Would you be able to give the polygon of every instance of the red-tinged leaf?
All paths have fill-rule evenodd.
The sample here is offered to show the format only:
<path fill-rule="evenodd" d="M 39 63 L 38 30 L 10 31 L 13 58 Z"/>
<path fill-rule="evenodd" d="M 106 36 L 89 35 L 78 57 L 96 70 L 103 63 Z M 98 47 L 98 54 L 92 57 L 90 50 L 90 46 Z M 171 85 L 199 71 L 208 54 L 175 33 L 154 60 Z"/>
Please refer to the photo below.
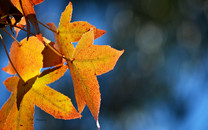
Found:
<path fill-rule="evenodd" d="M 8 91 L 13 92 L 14 91 L 14 87 L 17 83 L 18 85 L 19 79 L 16 75 L 15 77 L 10 77 L 5 81 L 4 82 L 5 86 L 7 87 Z"/>
<path fill-rule="evenodd" d="M 100 75 L 109 71 L 113 69 L 118 59 L 123 53 L 123 51 L 119 51 L 114 49 L 109 46 L 103 45 L 104 46 L 98 45 L 93 45 L 94 37 L 94 32 L 92 27 L 91 30 L 83 35 L 76 47 L 72 55 L 73 60 L 68 62 L 68 64 L 73 81 L 74 85 L 76 101 L 77 101 L 78 107 L 79 112 L 81 113 L 86 103 L 95 119 L 96 120 L 98 120 L 98 117 L 100 105 L 100 100 L 101 100 L 100 96 L 99 85 L 97 80 L 96 75 Z"/>
<path fill-rule="evenodd" d="M 46 46 L 42 52 L 43 58 L 43 67 L 50 67 L 55 66 L 60 64 L 64 64 L 62 62 L 62 57 L 59 56 L 53 51 L 49 48 L 47 47 Z M 48 44 L 52 47 L 54 47 L 54 44 L 56 43 L 51 42 Z"/>
<path fill-rule="evenodd" d="M 65 55 L 66 58 L 70 59 L 74 50 L 74 46 L 73 46 L 72 42 L 78 42 L 84 33 L 85 33 L 90 30 L 91 27 L 93 27 L 95 31 L 94 30 L 95 36 L 94 38 L 97 38 L 105 34 L 105 31 L 103 30 L 98 29 L 92 25 L 87 22 L 82 21 L 74 22 L 70 23 L 71 19 L 72 11 L 72 6 L 71 2 L 70 2 L 62 14 L 60 20 L 59 26 L 57 32 L 58 33 L 54 33 L 56 39 L 56 43 L 57 43 L 61 53 Z M 55 25 L 50 24 L 48 25 L 52 28 L 56 28 Z"/>
<path fill-rule="evenodd" d="M 106 33 L 106 31 L 98 29 L 94 26 L 88 23 L 89 22 L 80 21 L 76 21 L 78 22 L 73 22 L 69 24 L 67 24 L 63 27 L 61 28 L 60 26 L 58 29 L 59 35 L 62 37 L 64 37 L 68 39 L 72 42 L 78 42 L 84 33 L 88 32 L 92 26 L 94 30 L 94 39 L 96 39 L 100 37 L 101 36 Z"/>
<path fill-rule="evenodd" d="M 11 0 L 11 1 L 16 7 L 17 8 L 23 13 L 21 14 L 24 14 L 26 21 L 27 25 L 27 29 L 28 33 L 27 34 L 27 38 L 29 38 L 30 27 L 29 20 L 35 29 L 38 39 L 42 42 L 43 42 L 42 34 L 40 32 L 39 26 L 37 20 L 34 8 L 33 6 L 40 3 L 44 1 L 45 0 L 31 0 L 33 1 L 29 0 Z"/>
<path fill-rule="evenodd" d="M 14 30 L 16 33 L 15 37 L 17 38 L 18 35 L 21 29 L 19 29 L 21 28 L 25 28 L 26 24 L 25 17 L 21 17 L 23 18 L 19 21 L 21 22 L 19 22 L 15 25 L 18 26 L 13 28 L 15 29 Z M 19 28 L 18 29 L 17 27 L 21 27 Z M 14 20 L 13 17 L 12 20 Z M 16 21 L 15 20 L 15 22 L 16 22 Z"/>
<path fill-rule="evenodd" d="M 21 6 L 21 2 L 22 3 L 24 7 L 25 5 L 29 6 L 25 8 L 28 9 L 24 12 L 27 14 L 33 13 L 35 12 L 33 11 L 34 9 L 32 9 L 34 4 L 35 5 L 42 3 L 44 0 L 11 0 L 12 4 L 20 11 L 23 13 L 23 9 L 24 10 Z M 27 12 L 28 10 L 28 13 Z"/>
<path fill-rule="evenodd" d="M 45 85 L 51 83 L 57 80 L 61 77 L 63 76 L 67 69 L 66 65 L 47 70 L 43 72 L 39 75 L 30 79 L 25 83 L 17 77 L 18 76 L 8 78 L 4 83 L 6 87 L 12 90 L 12 94 L 8 101 L 5 103 L 0 112 L 0 129 L 34 129 L 33 124 L 34 104 L 41 108 L 42 109 L 56 118 L 67 119 L 72 119 L 79 118 L 81 117 L 72 104 L 69 98 L 66 96 L 54 90 L 47 86 Z M 10 83 L 14 81 L 16 82 L 12 83 Z"/>
<path fill-rule="evenodd" d="M 82 35 L 83 34 L 88 31 L 89 31 L 92 26 L 94 28 L 95 38 L 95 39 L 103 35 L 106 31 L 105 30 L 95 29 L 97 28 L 88 23 L 83 21 L 81 21 L 70 23 L 71 22 L 72 10 L 72 5 L 70 1 L 68 5 L 62 14 L 61 16 L 59 25 L 58 30 L 59 33 L 63 33 L 63 35 L 67 35 L 67 37 L 69 37 L 64 39 L 69 39 L 71 43 L 72 42 L 78 42 Z M 74 35 L 70 37 L 69 35 Z"/>
<path fill-rule="evenodd" d="M 60 50 L 60 48 L 58 44 L 56 43 L 58 43 L 57 38 L 58 34 L 56 33 L 54 33 L 55 41 L 54 48 L 58 50 L 59 52 Z M 47 23 L 48 26 L 53 30 L 57 32 L 57 28 L 54 23 Z"/>
<path fill-rule="evenodd" d="M 31 0 L 31 2 L 35 5 L 42 3 L 44 0 Z"/>

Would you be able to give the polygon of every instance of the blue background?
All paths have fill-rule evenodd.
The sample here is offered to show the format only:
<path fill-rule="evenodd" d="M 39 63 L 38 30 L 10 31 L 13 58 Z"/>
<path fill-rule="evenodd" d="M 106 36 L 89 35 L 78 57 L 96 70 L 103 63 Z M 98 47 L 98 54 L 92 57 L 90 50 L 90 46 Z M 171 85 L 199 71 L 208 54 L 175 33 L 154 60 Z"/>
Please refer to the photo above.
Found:
<path fill-rule="evenodd" d="M 95 44 L 106 44 L 120 50 L 125 49 L 124 53 L 119 60 L 114 70 L 100 76 L 98 76 L 102 100 L 99 118 L 101 130 L 197 130 L 207 130 L 208 126 L 207 122 L 208 118 L 208 43 L 208 2 L 195 0 L 140 0 L 118 1 L 109 0 L 91 1 L 85 1 L 76 0 L 72 1 L 73 9 L 72 21 L 87 21 L 98 28 L 108 31 L 105 35 L 100 38 L 95 40 Z M 60 129 L 71 129 L 75 130 L 96 129 L 96 124 L 87 107 L 84 110 L 82 119 L 70 120 L 68 121 L 55 119 L 40 109 L 35 107 L 34 126 L 37 130 L 49 129 L 53 130 Z M 37 17 L 42 23 L 54 22 L 57 27 L 58 25 L 61 13 L 65 8 L 69 1 L 65 0 L 45 0 L 42 4 L 35 6 Z M 58 81 L 49 86 L 71 98 L 74 105 L 76 106 L 73 89 L 73 85 L 69 71 Z M 0 70 L 0 108 L 6 102 L 10 94 L 5 87 L 2 82 L 11 76 Z M 1 49 L 0 54 L 0 68 L 4 67 L 9 63 L 2 45 L 0 45 Z M 41 31 L 45 37 L 54 41 L 53 34 L 49 31 L 40 25 Z M 12 41 L 1 29 L 1 32 L 8 49 L 11 45 Z M 17 39 L 20 40 L 27 35 L 22 31 Z"/>

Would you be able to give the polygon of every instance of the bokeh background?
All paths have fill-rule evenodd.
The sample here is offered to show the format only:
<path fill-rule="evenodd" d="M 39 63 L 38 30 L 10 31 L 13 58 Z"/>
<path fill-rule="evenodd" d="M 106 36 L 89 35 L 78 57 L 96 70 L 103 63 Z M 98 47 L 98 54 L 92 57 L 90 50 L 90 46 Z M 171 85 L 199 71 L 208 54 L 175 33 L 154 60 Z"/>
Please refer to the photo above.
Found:
<path fill-rule="evenodd" d="M 99 28 L 108 31 L 105 35 L 95 41 L 95 44 L 106 44 L 120 50 L 126 50 L 117 63 L 114 70 L 100 76 L 98 76 L 102 98 L 99 119 L 102 130 L 208 130 L 208 43 L 208 0 L 130 0 L 126 1 L 98 0 L 91 1 L 72 0 L 73 8 L 73 12 L 72 21 L 86 21 Z M 46 129 L 55 130 L 61 129 L 82 130 L 96 130 L 96 124 L 87 107 L 84 110 L 82 119 L 72 120 L 67 121 L 55 119 L 40 109 L 35 107 L 34 126 L 36 130 L 42 130 Z M 35 6 L 38 19 L 44 23 L 53 22 L 58 26 L 61 13 L 65 8 L 69 1 L 67 0 L 45 0 L 42 4 Z M 71 98 L 74 105 L 76 106 L 72 81 L 69 71 L 58 81 L 49 86 L 63 93 Z M 10 76 L 0 69 L 0 108 L 11 95 L 6 89 L 2 82 Z M 9 63 L 2 45 L 0 46 L 0 68 L 4 67 Z M 45 37 L 54 41 L 53 34 L 49 31 L 40 25 L 41 31 Z M 12 40 L 2 30 L 0 30 L 9 50 Z M 17 39 L 20 40 L 27 35 L 22 31 Z"/>

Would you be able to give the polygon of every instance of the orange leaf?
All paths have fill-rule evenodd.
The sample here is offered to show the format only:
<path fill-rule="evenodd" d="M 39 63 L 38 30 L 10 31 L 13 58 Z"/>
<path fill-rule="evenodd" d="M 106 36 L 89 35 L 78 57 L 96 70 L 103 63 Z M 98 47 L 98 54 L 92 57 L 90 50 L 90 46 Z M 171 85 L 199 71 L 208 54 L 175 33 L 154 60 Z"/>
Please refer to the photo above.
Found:
<path fill-rule="evenodd" d="M 66 38 L 66 37 L 72 42 L 78 42 L 84 33 L 89 31 L 91 27 L 93 27 L 95 35 L 94 34 L 94 39 L 98 38 L 104 34 L 106 33 L 106 31 L 98 29 L 97 30 L 95 26 L 93 26 L 87 22 L 81 21 L 76 21 L 78 22 L 73 22 L 62 27 L 59 27 L 58 30 L 59 35 L 61 35 L 61 36 Z"/>
<path fill-rule="evenodd" d="M 43 67 L 50 67 L 55 66 L 61 64 L 62 64 L 62 57 L 59 56 L 53 51 L 49 48 L 47 47 L 46 46 L 42 52 L 43 56 Z M 54 44 L 56 43 L 51 42 L 48 44 L 52 47 L 54 47 Z"/>
<path fill-rule="evenodd" d="M 21 46 L 19 46 L 17 42 L 13 42 L 13 43 L 10 50 L 10 57 L 16 69 L 24 80 L 26 81 L 32 77 L 33 77 L 39 74 L 40 71 L 43 66 L 43 61 L 42 63 L 43 57 L 44 56 L 40 53 L 43 51 L 44 47 L 44 46 L 36 37 L 32 36 L 27 42 L 27 39 L 26 38 L 21 41 Z M 9 65 L 7 67 L 3 68 L 3 70 L 10 74 L 15 74 L 15 72 L 11 64 L 9 62 Z"/>
<path fill-rule="evenodd" d="M 34 13 L 33 5 L 36 5 L 42 3 L 44 0 L 11 0 L 12 4 L 20 11 L 23 13 L 24 8 L 21 7 L 21 4 L 22 2 L 22 6 L 28 5 L 26 6 L 29 6 L 25 8 L 28 10 L 25 10 L 25 15 L 31 14 Z M 20 2 L 21 1 L 21 3 Z"/>
<path fill-rule="evenodd" d="M 33 106 L 34 101 L 33 99 L 28 97 L 26 94 L 24 99 L 18 112 L 17 108 L 16 101 L 17 92 L 17 90 L 15 87 L 15 89 L 10 97 L 6 103 L 5 103 L 0 112 L 0 129 L 33 129 L 33 120 L 34 108 L 34 104 Z"/>
<path fill-rule="evenodd" d="M 31 2 L 35 5 L 42 3 L 44 0 L 31 0 Z"/>
<path fill-rule="evenodd" d="M 11 77 L 7 79 L 4 83 L 8 90 L 8 91 L 13 92 L 14 91 L 14 87 L 12 86 L 15 86 L 17 83 L 18 85 L 19 79 L 16 75 L 15 77 Z"/>
<path fill-rule="evenodd" d="M 17 38 L 18 34 L 21 29 L 20 28 L 26 28 L 25 27 L 26 24 L 25 17 L 21 17 L 23 18 L 20 20 L 21 21 L 17 23 L 16 26 L 21 27 L 19 28 L 15 27 L 14 28 L 14 29 L 16 33 L 15 37 Z M 13 19 L 12 18 L 12 20 L 13 20 Z"/>
<path fill-rule="evenodd" d="M 58 44 L 56 43 L 58 43 L 57 38 L 58 34 L 56 33 L 54 33 L 55 41 L 54 48 L 58 50 L 59 52 L 60 50 L 60 48 Z M 47 24 L 49 27 L 50 28 L 55 31 L 57 32 L 57 28 L 54 23 L 47 23 Z"/>
<path fill-rule="evenodd" d="M 84 33 L 85 33 L 90 30 L 91 27 L 93 27 L 95 31 L 94 30 L 95 36 L 95 38 L 97 38 L 103 35 L 106 31 L 98 29 L 92 25 L 87 22 L 82 21 L 74 22 L 70 23 L 72 14 L 72 6 L 71 2 L 70 2 L 62 14 L 60 20 L 59 26 L 57 32 L 58 33 L 54 33 L 56 39 L 56 43 L 58 44 L 60 51 L 60 52 L 66 56 L 66 58 L 70 59 L 72 56 L 72 52 L 73 54 L 74 47 L 72 43 L 73 42 L 78 42 Z M 50 24 L 48 25 L 52 28 L 54 28 L 55 25 Z"/>
<path fill-rule="evenodd" d="M 75 91 L 75 96 L 77 101 L 78 107 L 79 112 L 81 113 L 84 108 L 85 104 L 86 103 L 95 119 L 96 120 L 98 120 L 98 116 L 100 105 L 100 96 L 99 85 L 96 76 L 107 72 L 113 69 L 119 57 L 122 55 L 123 51 L 119 51 L 114 49 L 109 46 L 93 45 L 94 37 L 94 32 L 92 27 L 91 30 L 83 35 L 76 47 L 76 48 L 73 53 L 72 61 L 69 61 L 68 64 L 72 77 L 74 85 Z"/>
<path fill-rule="evenodd" d="M 51 83 L 57 80 L 61 77 L 63 76 L 67 69 L 67 66 L 63 65 L 65 66 L 58 67 L 51 69 L 45 71 L 35 77 L 30 79 L 25 83 L 18 78 L 17 76 L 8 78 L 4 83 L 6 87 L 12 90 L 12 94 L 8 101 L 5 103 L 0 112 L 0 129 L 34 129 L 33 124 L 34 104 L 41 108 L 42 109 L 56 118 L 67 119 L 71 119 L 80 118 L 80 115 L 76 110 L 68 97 L 54 90 L 47 86 L 45 85 Z M 10 83 L 14 81 L 16 82 L 12 83 Z"/>
<path fill-rule="evenodd" d="M 43 42 L 42 34 L 40 32 L 39 26 L 37 20 L 34 8 L 33 6 L 38 4 L 44 1 L 45 0 L 11 0 L 11 1 L 16 8 L 24 14 L 26 20 L 28 33 L 27 34 L 27 38 L 29 38 L 30 27 L 29 22 L 29 20 L 35 29 L 38 39 L 42 42 Z"/>

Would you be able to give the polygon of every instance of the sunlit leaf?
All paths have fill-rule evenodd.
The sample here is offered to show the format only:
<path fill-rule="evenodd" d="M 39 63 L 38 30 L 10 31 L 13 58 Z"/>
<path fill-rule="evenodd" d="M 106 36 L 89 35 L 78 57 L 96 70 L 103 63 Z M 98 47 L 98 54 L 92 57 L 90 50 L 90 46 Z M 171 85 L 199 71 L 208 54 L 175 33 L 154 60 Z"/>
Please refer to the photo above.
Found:
<path fill-rule="evenodd" d="M 67 66 L 63 66 L 59 67 L 55 67 L 57 68 L 47 70 L 36 76 L 26 81 L 28 82 L 24 82 L 16 76 L 8 78 L 4 83 L 7 88 L 12 92 L 12 94 L 6 103 L 5 103 L 0 112 L 0 128 L 3 129 L 33 129 L 33 125 L 34 105 L 36 105 L 42 109 L 56 118 L 65 119 L 71 119 L 80 118 L 80 115 L 73 106 L 70 99 L 66 96 L 54 90 L 47 86 L 45 85 L 51 83 L 57 80 L 61 77 L 63 76 L 67 69 Z"/>
<path fill-rule="evenodd" d="M 76 100 L 78 105 L 78 109 L 81 114 L 83 110 L 86 103 L 95 119 L 96 120 L 98 120 L 98 117 L 100 105 L 100 100 L 101 100 L 100 96 L 99 85 L 96 76 L 107 72 L 113 69 L 119 57 L 122 55 L 123 51 L 119 51 L 114 49 L 109 46 L 105 45 L 101 46 L 102 45 L 93 45 L 94 37 L 94 32 L 92 27 L 91 30 L 83 35 L 76 48 L 73 53 L 72 61 L 67 62 L 71 73 L 74 85 L 75 93 Z"/>
<path fill-rule="evenodd" d="M 41 33 L 40 32 L 39 26 L 38 23 L 36 16 L 35 11 L 33 6 L 38 4 L 44 1 L 45 0 L 11 0 L 11 1 L 16 8 L 24 14 L 26 21 L 28 33 L 27 34 L 27 38 L 29 38 L 30 26 L 29 21 L 30 21 L 34 28 L 35 28 L 37 37 L 41 42 L 43 42 L 43 38 Z"/>
<path fill-rule="evenodd" d="M 71 58 L 73 53 L 74 47 L 72 43 L 73 42 L 78 42 L 84 33 L 85 33 L 90 30 L 91 26 L 92 27 L 94 28 L 95 38 L 97 38 L 103 35 L 106 31 L 98 29 L 94 26 L 88 23 L 89 22 L 79 21 L 75 22 L 71 22 L 72 10 L 72 6 L 71 1 L 64 11 L 61 16 L 59 26 L 57 30 L 57 33 L 55 33 L 56 42 L 58 45 L 61 53 L 65 55 L 67 58 Z M 50 24 L 51 29 L 52 28 L 55 28 L 54 25 Z"/>
<path fill-rule="evenodd" d="M 21 41 L 21 47 L 15 40 L 13 43 L 10 50 L 10 57 L 16 69 L 20 74 L 21 76 L 25 81 L 39 74 L 40 71 L 43 66 L 43 61 L 42 63 L 43 57 L 44 56 L 40 53 L 43 51 L 44 47 L 44 46 L 36 37 L 32 36 L 32 38 L 31 36 L 27 42 L 27 40 L 26 38 Z M 16 73 L 13 68 L 11 64 L 9 62 L 9 64 L 7 67 L 3 68 L 3 70 L 10 74 L 14 74 Z"/>

